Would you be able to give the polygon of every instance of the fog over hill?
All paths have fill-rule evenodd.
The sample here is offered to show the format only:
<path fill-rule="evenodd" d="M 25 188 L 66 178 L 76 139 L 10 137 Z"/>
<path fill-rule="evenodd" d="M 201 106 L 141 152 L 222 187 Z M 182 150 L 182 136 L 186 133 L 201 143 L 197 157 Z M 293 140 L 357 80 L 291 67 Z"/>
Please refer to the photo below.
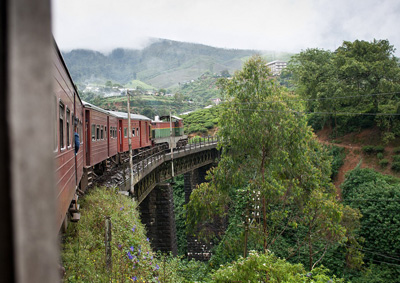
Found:
<path fill-rule="evenodd" d="M 217 48 L 199 44 L 179 42 L 163 39 L 156 40 L 143 49 L 139 50 L 118 48 L 107 54 L 102 53 L 97 51 L 78 49 L 62 53 L 72 77 L 76 83 L 85 83 L 94 82 L 103 83 L 108 80 L 122 84 L 126 84 L 135 79 L 142 81 L 156 88 L 169 88 L 191 80 L 196 79 L 207 71 L 218 74 L 222 71 L 227 70 L 231 73 L 241 68 L 243 61 L 250 56 L 257 54 L 262 54 L 270 58 L 270 60 L 279 59 L 287 60 L 291 54 L 286 54 L 270 52 L 269 53 L 260 51 Z"/>

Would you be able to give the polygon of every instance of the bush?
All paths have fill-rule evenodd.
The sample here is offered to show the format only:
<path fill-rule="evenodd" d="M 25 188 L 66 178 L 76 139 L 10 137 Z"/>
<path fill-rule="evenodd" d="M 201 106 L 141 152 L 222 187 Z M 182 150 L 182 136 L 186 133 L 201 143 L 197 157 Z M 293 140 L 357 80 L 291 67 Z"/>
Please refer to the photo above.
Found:
<path fill-rule="evenodd" d="M 383 159 L 379 161 L 379 165 L 383 168 L 387 166 L 389 162 L 387 159 Z"/>
<path fill-rule="evenodd" d="M 397 147 L 393 149 L 393 152 L 396 154 L 400 154 L 400 147 Z"/>
<path fill-rule="evenodd" d="M 400 155 L 394 155 L 393 158 L 393 162 L 400 162 Z"/>
<path fill-rule="evenodd" d="M 400 162 L 393 162 L 391 168 L 392 170 L 396 172 L 400 172 Z"/>
<path fill-rule="evenodd" d="M 363 152 L 367 154 L 379 153 L 383 153 L 384 151 L 384 146 L 376 146 L 368 145 L 363 147 L 362 148 Z"/>
<path fill-rule="evenodd" d="M 382 158 L 383 160 L 384 155 L 383 157 L 383 153 L 379 152 L 378 154 L 377 152 L 377 158 L 381 160 Z"/>
<path fill-rule="evenodd" d="M 307 272 L 301 264 L 292 264 L 271 254 L 264 254 L 251 251 L 247 258 L 240 257 L 236 262 L 223 266 L 212 274 L 213 282 L 289 282 L 287 283 L 308 282 L 322 283 L 331 282 L 343 282 L 343 279 L 339 279 L 334 276 L 328 276 L 329 270 L 325 268 L 321 267 L 313 269 L 311 272 Z"/>
<path fill-rule="evenodd" d="M 374 153 L 374 146 L 368 145 L 366 146 L 364 146 L 362 147 L 362 151 L 367 154 L 371 154 Z"/>

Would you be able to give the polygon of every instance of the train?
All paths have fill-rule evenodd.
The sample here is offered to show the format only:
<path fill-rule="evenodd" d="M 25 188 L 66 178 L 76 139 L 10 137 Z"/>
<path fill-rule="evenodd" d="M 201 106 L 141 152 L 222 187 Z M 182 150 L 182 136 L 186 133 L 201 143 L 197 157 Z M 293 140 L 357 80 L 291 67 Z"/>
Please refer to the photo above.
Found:
<path fill-rule="evenodd" d="M 78 221 L 80 217 L 78 199 L 79 193 L 84 193 L 88 186 L 90 186 L 94 175 L 107 171 L 112 167 L 123 163 L 129 157 L 128 134 L 128 114 L 124 112 L 114 111 L 103 109 L 81 99 L 56 42 L 54 42 L 54 51 L 52 55 L 53 67 L 53 100 L 54 140 L 55 175 L 57 194 L 57 224 L 60 230 L 65 230 L 69 221 Z M 131 114 L 132 148 L 133 154 L 137 155 L 141 152 L 151 149 L 160 150 L 187 145 L 187 137 L 184 133 L 182 119 L 176 116 L 165 116 L 157 117 L 153 120 L 145 116 L 137 114 Z M 76 145 L 74 138 L 76 132 L 79 137 L 79 141 Z"/>

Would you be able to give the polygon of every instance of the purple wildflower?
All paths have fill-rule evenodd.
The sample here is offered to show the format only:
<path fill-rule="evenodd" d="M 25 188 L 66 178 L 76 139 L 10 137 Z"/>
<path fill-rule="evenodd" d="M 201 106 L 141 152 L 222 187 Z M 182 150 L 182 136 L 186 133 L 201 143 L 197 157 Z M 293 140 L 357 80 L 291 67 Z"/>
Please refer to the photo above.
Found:
<path fill-rule="evenodd" d="M 137 279 L 135 275 L 133 278 L 132 276 L 132 281 L 136 281 Z"/>
<path fill-rule="evenodd" d="M 131 245 L 130 250 L 133 252 L 134 251 L 134 247 L 132 246 Z"/>
<path fill-rule="evenodd" d="M 149 242 L 149 238 L 148 238 L 145 240 Z"/>
<path fill-rule="evenodd" d="M 122 245 L 120 244 L 118 244 L 118 248 L 121 249 Z"/>
<path fill-rule="evenodd" d="M 311 277 L 312 275 L 312 273 L 310 272 L 306 274 L 306 277 Z"/>
<path fill-rule="evenodd" d="M 129 259 L 132 260 L 133 258 L 133 257 L 129 251 L 127 254 Z"/>
<path fill-rule="evenodd" d="M 156 268 L 154 269 L 158 270 L 159 268 L 158 264 L 156 264 Z"/>
<path fill-rule="evenodd" d="M 134 233 L 135 232 L 136 226 L 135 226 L 131 229 Z"/>
<path fill-rule="evenodd" d="M 123 205 L 120 209 L 121 212 L 124 208 L 124 207 Z"/>

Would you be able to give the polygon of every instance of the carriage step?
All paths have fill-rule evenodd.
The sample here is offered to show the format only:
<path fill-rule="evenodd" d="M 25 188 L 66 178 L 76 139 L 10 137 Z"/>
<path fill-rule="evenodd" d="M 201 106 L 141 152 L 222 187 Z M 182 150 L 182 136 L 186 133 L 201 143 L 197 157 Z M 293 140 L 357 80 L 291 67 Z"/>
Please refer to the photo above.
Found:
<path fill-rule="evenodd" d="M 71 222 L 78 222 L 80 219 L 80 213 L 73 213 L 72 215 Z"/>

